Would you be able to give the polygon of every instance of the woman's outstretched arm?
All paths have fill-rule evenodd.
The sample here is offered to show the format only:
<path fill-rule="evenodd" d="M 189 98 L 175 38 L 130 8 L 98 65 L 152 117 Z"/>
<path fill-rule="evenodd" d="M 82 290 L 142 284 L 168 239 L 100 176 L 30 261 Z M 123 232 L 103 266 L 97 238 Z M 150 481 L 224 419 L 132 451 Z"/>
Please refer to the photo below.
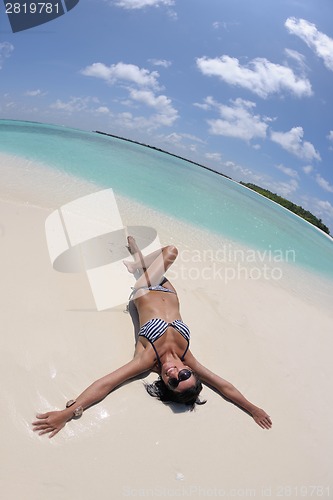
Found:
<path fill-rule="evenodd" d="M 74 417 L 74 411 L 79 408 L 85 409 L 105 398 L 110 392 L 123 383 L 135 377 L 148 370 L 151 364 L 144 352 L 135 357 L 128 363 L 119 368 L 113 372 L 99 379 L 92 384 L 79 395 L 74 404 L 64 410 L 48 412 L 43 414 L 36 414 L 37 420 L 33 422 L 33 430 L 37 432 L 41 435 L 46 434 L 51 438 L 57 434 L 66 424 L 70 420 Z"/>
<path fill-rule="evenodd" d="M 243 396 L 240 391 L 229 382 L 220 377 L 198 362 L 191 353 L 188 353 L 185 361 L 203 382 L 217 391 L 223 396 L 236 405 L 242 408 L 251 415 L 257 424 L 264 429 L 270 429 L 272 426 L 272 422 L 270 416 L 262 409 L 254 405 Z"/>

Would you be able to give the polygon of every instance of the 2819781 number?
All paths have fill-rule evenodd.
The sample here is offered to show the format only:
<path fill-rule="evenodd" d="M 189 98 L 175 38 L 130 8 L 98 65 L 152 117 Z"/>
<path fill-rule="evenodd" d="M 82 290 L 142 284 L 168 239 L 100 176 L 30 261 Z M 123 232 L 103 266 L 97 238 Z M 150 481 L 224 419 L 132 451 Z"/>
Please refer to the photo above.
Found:
<path fill-rule="evenodd" d="M 41 14 L 39 13 L 54 14 L 52 13 L 59 14 L 59 3 L 53 4 L 49 2 L 25 3 L 21 4 L 17 2 L 13 3 L 6 3 L 5 8 L 6 6 L 6 14 L 27 14 L 25 13 L 33 14 Z"/>

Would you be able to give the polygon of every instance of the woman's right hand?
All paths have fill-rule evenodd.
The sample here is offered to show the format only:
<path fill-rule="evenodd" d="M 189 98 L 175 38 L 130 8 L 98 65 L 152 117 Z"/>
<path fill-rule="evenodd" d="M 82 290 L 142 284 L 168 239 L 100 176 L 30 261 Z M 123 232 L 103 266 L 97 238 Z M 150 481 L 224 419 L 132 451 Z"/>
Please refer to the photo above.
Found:
<path fill-rule="evenodd" d="M 257 424 L 262 428 L 265 429 L 270 429 L 272 426 L 272 421 L 270 417 L 263 409 L 256 407 L 254 408 L 256 409 L 252 412 L 252 416 Z"/>
<path fill-rule="evenodd" d="M 38 432 L 39 435 L 50 434 L 49 437 L 50 438 L 54 437 L 66 424 L 68 420 L 70 420 L 68 413 L 65 409 L 61 411 L 54 411 L 36 415 L 37 420 L 32 423 L 34 432 Z"/>

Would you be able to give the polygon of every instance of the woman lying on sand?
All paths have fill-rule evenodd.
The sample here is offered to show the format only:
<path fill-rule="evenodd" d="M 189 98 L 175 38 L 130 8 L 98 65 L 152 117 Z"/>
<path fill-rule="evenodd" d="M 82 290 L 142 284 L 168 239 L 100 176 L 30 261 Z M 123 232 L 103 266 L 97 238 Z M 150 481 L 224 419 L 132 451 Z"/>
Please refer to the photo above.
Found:
<path fill-rule="evenodd" d="M 264 429 L 269 429 L 273 424 L 266 412 L 248 401 L 233 385 L 212 372 L 197 361 L 189 349 L 190 332 L 188 327 L 181 319 L 179 302 L 176 291 L 169 281 L 163 277 L 164 273 L 176 259 L 178 252 L 174 246 L 167 246 L 145 257 L 144 258 L 133 237 L 128 237 L 128 248 L 135 262 L 125 261 L 126 268 L 137 278 L 131 297 L 137 311 L 140 325 L 133 359 L 128 363 L 93 383 L 77 399 L 67 402 L 66 409 L 36 415 L 38 420 L 33 423 L 34 431 L 54 437 L 72 418 L 80 417 L 84 410 L 103 399 L 112 391 L 125 382 L 149 371 L 159 373 L 159 379 L 152 384 L 145 384 L 148 393 L 166 403 L 174 402 L 188 405 L 192 410 L 196 404 L 204 404 L 199 398 L 202 387 L 201 381 L 217 391 L 220 395 L 241 408 L 251 415 L 257 424 Z"/>

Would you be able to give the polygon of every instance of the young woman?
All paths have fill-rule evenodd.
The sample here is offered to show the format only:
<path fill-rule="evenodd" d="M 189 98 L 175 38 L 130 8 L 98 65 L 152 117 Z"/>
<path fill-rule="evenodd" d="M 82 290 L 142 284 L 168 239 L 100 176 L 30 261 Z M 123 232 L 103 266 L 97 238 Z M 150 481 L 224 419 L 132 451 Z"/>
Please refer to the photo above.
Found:
<path fill-rule="evenodd" d="M 159 373 L 159 379 L 152 384 L 146 384 L 147 392 L 166 403 L 182 403 L 193 409 L 196 404 L 203 404 L 199 397 L 202 387 L 202 382 L 214 389 L 222 396 L 251 415 L 257 424 L 264 429 L 269 429 L 272 425 L 272 421 L 265 411 L 248 401 L 233 385 L 209 370 L 198 361 L 189 350 L 190 330 L 181 318 L 179 301 L 176 291 L 172 285 L 163 275 L 176 259 L 178 252 L 175 246 L 167 246 L 147 256 L 143 257 L 133 237 L 128 237 L 128 248 L 133 257 L 133 261 L 124 261 L 127 268 L 137 279 L 130 298 L 130 306 L 137 311 L 140 328 L 137 335 L 134 357 L 130 362 L 98 380 L 81 393 L 78 398 L 67 403 L 64 410 L 38 414 L 32 428 L 40 434 L 49 434 L 50 438 L 57 434 L 70 419 L 80 417 L 84 410 L 103 399 L 112 391 L 125 382 L 149 371 Z"/>

